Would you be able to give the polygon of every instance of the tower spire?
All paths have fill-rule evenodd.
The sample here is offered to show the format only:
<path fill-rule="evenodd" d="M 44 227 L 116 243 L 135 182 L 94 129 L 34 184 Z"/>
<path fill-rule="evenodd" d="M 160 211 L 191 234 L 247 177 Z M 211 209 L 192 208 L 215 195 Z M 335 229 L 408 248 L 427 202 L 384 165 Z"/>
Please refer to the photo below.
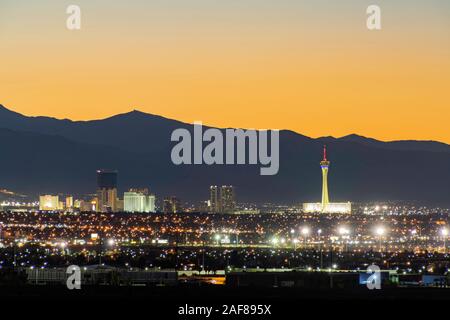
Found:
<path fill-rule="evenodd" d="M 327 161 L 327 152 L 326 145 L 324 145 L 323 148 L 323 161 Z"/>

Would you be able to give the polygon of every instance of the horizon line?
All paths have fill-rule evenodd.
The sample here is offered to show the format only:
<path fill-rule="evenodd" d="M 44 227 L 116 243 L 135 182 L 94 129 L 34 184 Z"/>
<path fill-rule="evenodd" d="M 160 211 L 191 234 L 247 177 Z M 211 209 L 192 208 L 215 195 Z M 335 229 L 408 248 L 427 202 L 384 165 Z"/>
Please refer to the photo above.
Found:
<path fill-rule="evenodd" d="M 414 139 L 386 140 L 370 137 L 353 132 L 342 136 L 336 137 L 332 135 L 323 135 L 315 137 L 308 136 L 292 129 L 285 128 L 283 129 L 261 129 L 237 127 L 225 127 L 209 125 L 202 122 L 204 127 L 222 129 L 229 129 L 227 128 L 250 130 L 271 130 L 288 131 L 307 138 L 314 140 L 330 138 L 337 140 L 352 136 L 360 137 L 365 139 L 369 139 L 384 143 L 399 142 L 409 141 L 414 142 L 431 142 L 444 144 L 450 147 L 449 143 L 437 140 L 429 139 Z M 48 118 L 60 121 L 69 121 L 73 123 L 81 123 L 107 120 L 116 117 L 134 113 L 139 113 L 151 116 L 165 119 L 171 121 L 175 121 L 187 125 L 194 125 L 197 120 L 191 123 L 168 117 L 163 115 L 145 112 L 140 110 L 135 107 L 130 111 L 114 114 L 99 118 L 83 120 L 76 120 L 68 118 L 62 118 L 46 115 L 40 115 L 36 116 L 32 115 L 28 115 L 14 110 L 7 107 L 4 104 L 0 103 L 0 109 L 3 108 L 10 112 L 29 118 Z"/>

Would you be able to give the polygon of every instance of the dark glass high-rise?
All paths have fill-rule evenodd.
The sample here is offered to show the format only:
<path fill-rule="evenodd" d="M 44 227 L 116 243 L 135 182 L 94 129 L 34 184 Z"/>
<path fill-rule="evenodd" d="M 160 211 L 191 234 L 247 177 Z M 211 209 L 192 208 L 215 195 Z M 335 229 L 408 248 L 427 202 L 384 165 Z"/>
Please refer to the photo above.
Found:
<path fill-rule="evenodd" d="M 98 189 L 113 189 L 117 188 L 117 178 L 118 172 L 115 170 L 107 170 L 101 169 L 103 170 L 97 170 L 97 183 Z"/>

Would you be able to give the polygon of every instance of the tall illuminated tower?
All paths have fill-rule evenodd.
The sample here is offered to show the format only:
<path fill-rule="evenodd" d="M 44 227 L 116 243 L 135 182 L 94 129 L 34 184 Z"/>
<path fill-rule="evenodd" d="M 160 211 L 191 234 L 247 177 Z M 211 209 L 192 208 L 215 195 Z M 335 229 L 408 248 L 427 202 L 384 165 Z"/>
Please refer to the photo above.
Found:
<path fill-rule="evenodd" d="M 326 150 L 326 146 L 324 144 L 323 153 L 323 159 L 320 163 L 322 171 L 323 180 L 322 191 L 322 211 L 326 210 L 329 204 L 328 187 L 327 179 L 329 166 L 331 162 L 327 160 Z"/>
<path fill-rule="evenodd" d="M 307 213 L 315 213 L 319 212 L 324 213 L 336 213 L 351 214 L 351 202 L 339 202 L 331 203 L 329 202 L 328 185 L 328 172 L 330 163 L 327 159 L 327 154 L 326 145 L 323 148 L 323 158 L 320 164 L 322 171 L 323 184 L 322 185 L 322 202 L 308 203 L 303 203 L 303 211 Z"/>

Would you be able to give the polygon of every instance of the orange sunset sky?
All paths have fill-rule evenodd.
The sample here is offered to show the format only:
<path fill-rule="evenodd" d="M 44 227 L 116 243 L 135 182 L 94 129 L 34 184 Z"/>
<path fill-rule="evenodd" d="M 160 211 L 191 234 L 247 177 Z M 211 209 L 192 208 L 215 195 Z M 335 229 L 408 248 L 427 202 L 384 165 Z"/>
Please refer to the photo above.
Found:
<path fill-rule="evenodd" d="M 107 1 L 2 0 L 0 4 L 0 103 L 15 111 L 32 116 L 43 115 L 76 120 L 98 119 L 135 109 L 188 122 L 199 121 L 209 125 L 255 128 L 290 129 L 312 137 L 355 133 L 383 140 L 410 139 L 438 140 L 450 144 L 450 2 L 439 0 L 424 1 L 414 0 L 383 1 L 347 0 L 338 1 L 246 0 L 209 1 L 203 0 Z M 66 30 L 66 6 L 77 3 L 82 9 L 82 29 L 77 31 Z M 366 7 L 377 3 L 382 9 L 382 31 L 369 31 L 366 27 Z"/>

